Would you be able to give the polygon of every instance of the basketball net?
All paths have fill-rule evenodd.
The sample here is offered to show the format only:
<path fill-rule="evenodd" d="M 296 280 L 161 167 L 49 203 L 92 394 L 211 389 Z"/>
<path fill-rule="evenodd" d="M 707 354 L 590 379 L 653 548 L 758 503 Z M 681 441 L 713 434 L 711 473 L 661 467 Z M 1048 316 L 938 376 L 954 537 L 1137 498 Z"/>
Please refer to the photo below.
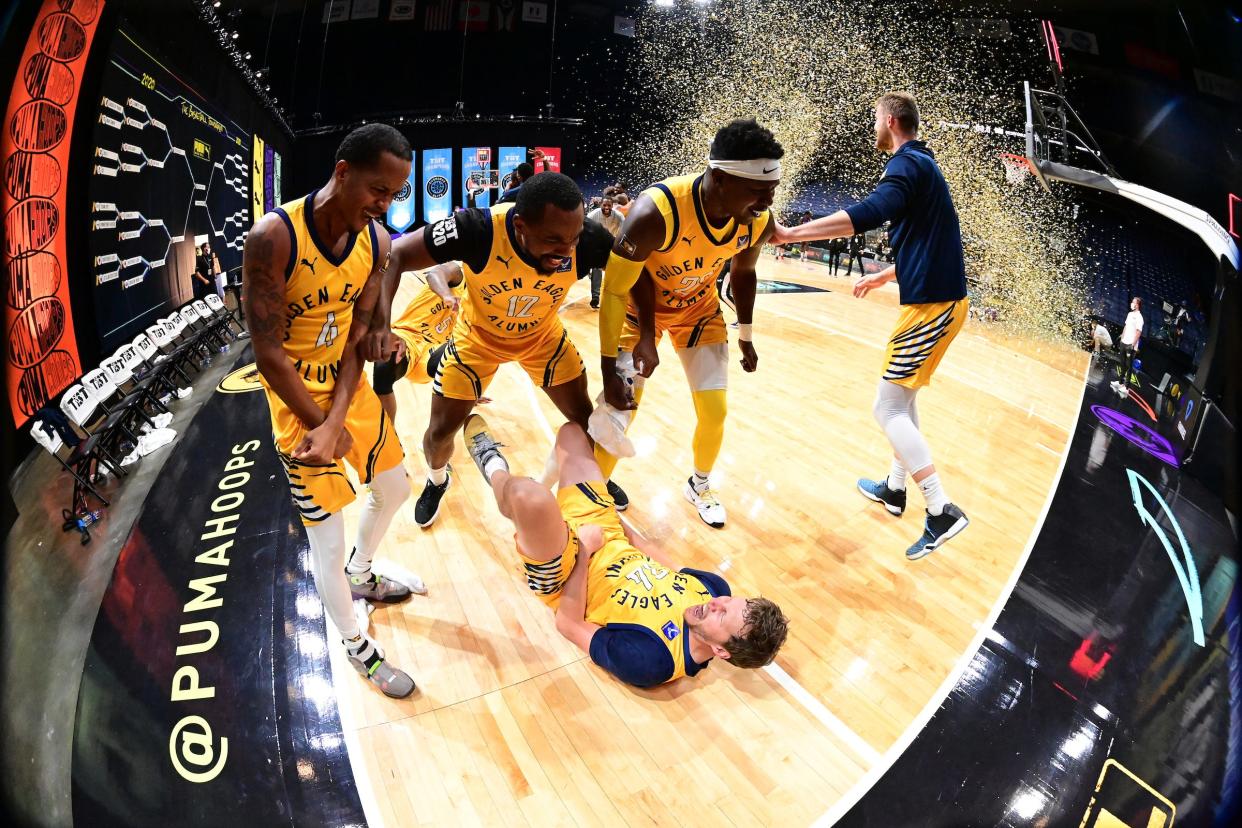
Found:
<path fill-rule="evenodd" d="M 1009 184 L 1017 186 L 1023 184 L 1031 173 L 1028 160 L 1023 156 L 1010 153 L 1001 153 L 1001 160 L 1004 167 L 1006 179 Z"/>

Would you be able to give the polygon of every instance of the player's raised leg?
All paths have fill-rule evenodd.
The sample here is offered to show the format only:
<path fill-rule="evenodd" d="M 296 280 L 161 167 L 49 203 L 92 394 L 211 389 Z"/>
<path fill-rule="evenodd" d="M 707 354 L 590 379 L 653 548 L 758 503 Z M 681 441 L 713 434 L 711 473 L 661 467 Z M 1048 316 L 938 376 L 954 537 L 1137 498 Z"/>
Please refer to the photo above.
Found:
<path fill-rule="evenodd" d="M 559 574 L 559 561 L 568 539 L 568 530 L 556 498 L 549 490 L 534 479 L 511 474 L 507 462 L 499 450 L 503 447 L 491 434 L 484 418 L 476 414 L 468 418 L 463 430 L 466 446 L 473 460 L 491 487 L 500 513 L 514 523 L 518 548 L 524 556 L 536 562 L 557 562 L 556 573 L 547 572 L 550 583 L 555 574 Z M 528 571 L 528 577 L 542 578 L 541 573 Z"/>

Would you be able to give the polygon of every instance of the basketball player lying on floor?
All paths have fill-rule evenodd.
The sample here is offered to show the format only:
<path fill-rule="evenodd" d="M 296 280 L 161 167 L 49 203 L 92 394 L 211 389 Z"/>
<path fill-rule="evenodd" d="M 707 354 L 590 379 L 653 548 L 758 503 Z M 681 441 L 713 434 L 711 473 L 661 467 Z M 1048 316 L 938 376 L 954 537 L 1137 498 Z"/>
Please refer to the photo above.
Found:
<path fill-rule="evenodd" d="M 556 613 L 557 630 L 591 656 L 592 661 L 626 683 L 646 688 L 700 673 L 714 656 L 749 669 L 770 664 L 787 637 L 788 620 L 775 603 L 763 597 L 733 597 L 729 585 L 718 575 L 688 568 L 679 569 L 659 550 L 646 545 L 621 523 L 584 430 L 573 422 L 560 427 L 555 445 L 560 487 L 556 495 L 532 478 L 513 476 L 483 418 L 472 414 L 463 427 L 466 447 L 492 489 L 501 513 L 514 523 L 517 551 L 523 561 L 529 587 Z"/>

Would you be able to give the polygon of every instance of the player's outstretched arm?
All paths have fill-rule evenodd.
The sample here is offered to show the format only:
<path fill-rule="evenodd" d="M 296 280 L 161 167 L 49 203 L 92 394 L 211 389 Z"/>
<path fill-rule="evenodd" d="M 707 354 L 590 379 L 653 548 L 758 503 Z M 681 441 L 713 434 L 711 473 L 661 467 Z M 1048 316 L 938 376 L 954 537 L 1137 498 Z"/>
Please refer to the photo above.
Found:
<path fill-rule="evenodd" d="M 393 348 L 390 328 L 392 303 L 400 283 L 402 273 L 411 270 L 422 270 L 438 264 L 427 249 L 424 233 L 421 229 L 404 235 L 394 242 L 383 230 L 376 235 L 386 242 L 388 249 L 385 257 L 376 256 L 376 260 L 381 262 L 381 283 L 368 331 L 364 331 L 361 347 L 362 357 L 369 361 L 382 361 L 388 358 Z"/>
<path fill-rule="evenodd" d="M 560 602 L 556 611 L 556 627 L 560 633 L 589 655 L 591 639 L 600 627 L 585 620 L 586 608 L 586 585 L 591 556 L 603 545 L 603 536 L 599 527 L 589 524 L 578 527 L 579 551 L 573 568 L 562 588 Z"/>
<path fill-rule="evenodd" d="M 425 272 L 427 284 L 445 303 L 453 312 L 457 312 L 460 305 L 460 298 L 454 294 L 453 289 L 462 283 L 465 274 L 458 262 L 447 262 L 431 268 Z"/>
<path fill-rule="evenodd" d="M 851 217 L 843 209 L 839 211 L 804 224 L 791 227 L 781 225 L 773 219 L 773 233 L 769 240 L 773 244 L 788 244 L 798 242 L 832 239 L 851 236 L 856 232 Z"/>
<path fill-rule="evenodd" d="M 286 329 L 285 272 L 291 252 L 289 234 L 278 215 L 270 212 L 257 222 L 246 237 L 243 252 L 243 303 L 258 370 L 268 385 L 307 429 L 313 429 L 323 422 L 325 414 L 316 404 L 286 354 L 283 345 Z"/>
<path fill-rule="evenodd" d="M 599 327 L 601 354 L 601 366 L 606 398 L 609 404 L 619 409 L 633 409 L 635 402 L 627 396 L 624 384 L 616 374 L 615 363 L 629 295 L 641 273 L 643 264 L 649 256 L 663 244 L 666 230 L 664 220 L 657 206 L 647 196 L 639 196 L 626 218 L 608 259 L 601 291 L 601 303 Z M 655 368 L 647 365 L 646 376 Z"/>
<path fill-rule="evenodd" d="M 853 288 L 853 295 L 858 298 L 864 298 L 870 290 L 877 288 L 896 279 L 896 267 L 893 265 L 874 274 L 862 277 L 856 282 Z"/>

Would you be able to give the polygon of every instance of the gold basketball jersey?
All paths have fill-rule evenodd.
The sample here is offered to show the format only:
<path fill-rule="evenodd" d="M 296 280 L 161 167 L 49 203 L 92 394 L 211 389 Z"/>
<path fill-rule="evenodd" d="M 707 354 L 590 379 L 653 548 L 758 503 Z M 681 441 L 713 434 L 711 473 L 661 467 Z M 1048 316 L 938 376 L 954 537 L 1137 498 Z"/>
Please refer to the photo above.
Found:
<path fill-rule="evenodd" d="M 710 600 L 713 596 L 704 584 L 694 576 L 669 570 L 631 546 L 623 539 L 611 539 L 593 558 L 593 564 L 589 571 L 587 621 L 599 625 L 637 625 L 655 632 L 668 649 L 674 663 L 674 671 L 669 681 L 685 676 L 688 645 L 684 614 L 687 609 Z M 623 544 L 628 550 L 612 554 L 609 547 L 620 548 Z M 597 558 L 601 566 L 593 565 Z"/>
<path fill-rule="evenodd" d="M 554 274 L 543 275 L 536 270 L 537 262 L 521 250 L 517 243 L 511 204 L 506 203 L 491 208 L 492 228 L 492 244 L 484 270 L 476 273 L 469 265 L 463 265 L 468 300 L 461 315 L 469 331 L 507 339 L 528 337 L 542 331 L 549 319 L 555 320 L 557 312 L 577 278 L 575 251 Z"/>
<path fill-rule="evenodd" d="M 354 306 L 373 268 L 375 251 L 378 247 L 374 222 L 370 223 L 367 230 L 350 236 L 340 256 L 333 256 L 330 247 L 319 239 L 313 223 L 313 201 L 317 191 L 276 209 L 291 234 L 290 258 L 286 270 L 286 328 L 283 347 L 310 390 L 325 390 L 333 387 L 348 334 Z"/>
<path fill-rule="evenodd" d="M 724 264 L 737 253 L 755 244 L 772 218 L 768 210 L 749 224 L 740 225 L 731 218 L 723 228 L 714 228 L 709 223 L 703 208 L 701 190 L 705 173 L 669 177 L 643 191 L 659 209 L 664 218 L 666 231 L 663 245 L 647 258 L 645 267 L 655 280 L 657 309 L 682 310 L 717 298 L 715 280 Z"/>
<path fill-rule="evenodd" d="M 413 342 L 423 341 L 431 345 L 438 345 L 447 341 L 455 323 L 457 314 L 449 308 L 441 297 L 432 290 L 422 275 L 415 276 L 422 282 L 423 286 L 392 326 L 393 331 L 403 334 Z M 453 289 L 453 293 L 464 302 L 466 282 L 463 277 L 463 282 Z"/>

